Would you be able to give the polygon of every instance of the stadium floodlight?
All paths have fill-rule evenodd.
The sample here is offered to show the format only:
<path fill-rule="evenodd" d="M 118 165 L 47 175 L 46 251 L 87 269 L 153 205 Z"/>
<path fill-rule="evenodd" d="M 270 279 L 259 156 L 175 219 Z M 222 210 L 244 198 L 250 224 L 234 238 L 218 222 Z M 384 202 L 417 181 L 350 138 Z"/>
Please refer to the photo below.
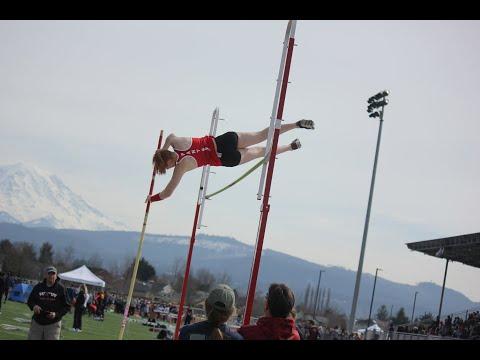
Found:
<path fill-rule="evenodd" d="M 374 102 L 375 101 L 385 97 L 389 95 L 390 92 L 387 90 L 383 90 L 385 91 L 382 91 L 369 98 L 367 101 L 369 104 Z"/>
<path fill-rule="evenodd" d="M 374 118 L 378 117 L 380 121 L 378 133 L 376 150 L 373 171 L 371 181 L 369 197 L 362 241 L 361 249 L 358 266 L 350 316 L 349 319 L 348 330 L 352 334 L 355 321 L 356 311 L 360 286 L 363 264 L 365 253 L 366 244 L 373 194 L 380 143 L 383 123 L 384 107 L 388 104 L 388 100 L 385 97 L 389 95 L 389 90 L 384 90 L 371 97 L 366 101 L 369 103 L 367 110 L 369 117 Z M 382 110 L 371 112 L 375 109 L 379 108 L 380 106 Z"/>
<path fill-rule="evenodd" d="M 369 105 L 367 109 L 368 112 L 370 112 L 374 109 L 382 107 L 387 105 L 388 103 L 388 99 L 386 99 L 378 102 L 374 102 Z"/>

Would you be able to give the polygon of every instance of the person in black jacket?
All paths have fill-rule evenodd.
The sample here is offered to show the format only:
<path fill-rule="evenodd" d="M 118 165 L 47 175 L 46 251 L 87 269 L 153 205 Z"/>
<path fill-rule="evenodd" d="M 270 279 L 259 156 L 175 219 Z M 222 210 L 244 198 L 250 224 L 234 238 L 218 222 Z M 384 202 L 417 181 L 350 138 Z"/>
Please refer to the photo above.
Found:
<path fill-rule="evenodd" d="M 15 284 L 12 274 L 9 272 L 7 272 L 5 277 L 4 292 L 4 304 L 5 304 L 8 298 L 9 292 L 10 290 Z M 1 297 L 0 300 L 1 302 Z"/>
<path fill-rule="evenodd" d="M 65 287 L 58 282 L 56 267 L 50 266 L 45 269 L 46 278 L 43 281 L 34 286 L 27 302 L 30 309 L 34 312 L 28 336 L 28 340 L 59 340 L 61 328 L 61 319 L 70 309 L 70 305 L 67 300 Z"/>
<path fill-rule="evenodd" d="M 74 314 L 73 331 L 77 332 L 81 332 L 82 330 L 82 318 L 85 308 L 86 310 L 87 293 L 88 295 L 87 289 L 85 284 L 81 284 L 79 292 L 75 299 L 74 312 Z"/>
<path fill-rule="evenodd" d="M 3 296 L 5 289 L 5 284 L 4 275 L 1 271 L 0 274 L 0 315 L 1 313 L 1 308 L 2 302 L 1 300 Z"/>

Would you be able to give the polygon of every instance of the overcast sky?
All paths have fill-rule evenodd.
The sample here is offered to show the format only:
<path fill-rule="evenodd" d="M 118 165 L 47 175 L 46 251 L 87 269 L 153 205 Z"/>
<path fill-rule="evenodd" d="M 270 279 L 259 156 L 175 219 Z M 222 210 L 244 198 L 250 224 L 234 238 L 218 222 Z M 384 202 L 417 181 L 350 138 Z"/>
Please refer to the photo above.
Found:
<path fill-rule="evenodd" d="M 271 206 L 264 246 L 318 263 L 357 270 L 379 123 L 368 117 L 366 99 L 380 90 L 390 89 L 390 103 L 386 110 L 364 267 L 365 272 L 374 273 L 377 266 L 383 269 L 382 277 L 407 284 L 429 281 L 442 285 L 445 261 L 410 251 L 404 243 L 479 232 L 480 194 L 478 183 L 480 172 L 480 75 L 480 21 L 299 21 L 283 118 L 291 122 L 305 117 L 316 121 L 316 131 L 296 130 L 281 136 L 281 145 L 299 137 L 303 146 L 299 151 L 282 154 L 276 163 L 270 202 Z M 202 136 L 207 134 L 213 109 L 218 105 L 222 119 L 217 132 L 261 130 L 269 122 L 287 20 L 281 21 L 0 21 L 0 165 L 28 162 L 55 174 L 94 207 L 140 232 L 151 174 L 151 159 L 161 129 L 182 136 Z M 242 242 L 255 245 L 261 203 L 256 199 L 260 171 L 207 203 L 203 233 L 231 236 Z M 201 169 L 188 173 L 172 197 L 151 207 L 147 233 L 190 235 L 201 174 Z M 480 301 L 479 270 L 459 263 L 451 263 L 446 286 L 461 291 L 475 301 Z M 229 183 L 250 167 L 246 165 L 235 168 L 215 168 L 208 187 L 212 192 Z M 167 181 L 169 176 L 157 177 L 155 191 L 160 191 Z"/>

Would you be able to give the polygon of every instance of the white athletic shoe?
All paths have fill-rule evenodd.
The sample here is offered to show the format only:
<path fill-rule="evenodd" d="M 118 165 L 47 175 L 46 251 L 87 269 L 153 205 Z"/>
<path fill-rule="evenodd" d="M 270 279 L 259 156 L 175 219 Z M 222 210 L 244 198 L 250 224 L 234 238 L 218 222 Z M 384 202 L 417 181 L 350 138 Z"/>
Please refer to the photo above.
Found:
<path fill-rule="evenodd" d="M 296 150 L 300 148 L 301 148 L 301 144 L 299 139 L 294 139 L 296 140 L 293 140 L 291 144 L 290 143 L 292 150 Z"/>

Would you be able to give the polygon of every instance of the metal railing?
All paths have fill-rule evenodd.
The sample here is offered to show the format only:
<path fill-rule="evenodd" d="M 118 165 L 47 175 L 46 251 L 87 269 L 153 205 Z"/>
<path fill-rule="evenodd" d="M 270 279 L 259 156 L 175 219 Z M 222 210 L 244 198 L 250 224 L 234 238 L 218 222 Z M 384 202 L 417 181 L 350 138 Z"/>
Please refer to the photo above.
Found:
<path fill-rule="evenodd" d="M 391 333 L 387 332 L 385 332 L 381 335 L 380 340 L 459 340 L 461 339 L 450 337 L 425 334 L 408 333 L 400 332 L 395 332 Z"/>

